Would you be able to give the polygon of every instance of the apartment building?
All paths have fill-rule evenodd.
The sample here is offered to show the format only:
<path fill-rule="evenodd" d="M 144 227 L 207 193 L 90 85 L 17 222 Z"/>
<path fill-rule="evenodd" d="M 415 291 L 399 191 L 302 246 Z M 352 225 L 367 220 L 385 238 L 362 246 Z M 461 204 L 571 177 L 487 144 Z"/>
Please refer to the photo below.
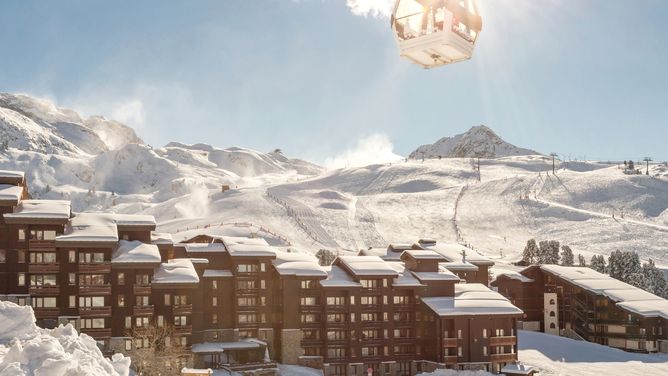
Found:
<path fill-rule="evenodd" d="M 151 342 L 133 335 L 144 327 L 171 327 L 177 341 L 191 352 L 189 357 L 174 360 L 176 369 L 183 365 L 241 370 L 272 367 L 274 361 L 322 368 L 326 375 L 366 375 L 369 369 L 375 375 L 410 375 L 439 368 L 499 370 L 517 360 L 516 326 L 523 313 L 507 299 L 486 287 L 487 269 L 491 262 L 462 247 L 423 240 L 414 244 L 389 246 L 384 255 L 340 256 L 329 266 L 321 266 L 312 254 L 290 252 L 269 245 L 265 239 L 204 234 L 191 238 L 191 242 L 175 244 L 170 234 L 156 233 L 156 221 L 150 216 L 97 213 L 73 213 L 69 201 L 29 200 L 24 174 L 0 170 L 0 299 L 33 305 L 38 325 L 49 328 L 68 323 L 97 340 L 102 351 L 132 354 L 149 348 Z"/>
<path fill-rule="evenodd" d="M 526 268 L 517 273 L 505 273 L 498 276 L 492 284 L 502 294 L 525 312 L 520 325 L 526 329 L 541 331 L 556 335 L 563 335 L 635 352 L 668 352 L 668 301 L 645 291 L 585 267 L 567 267 L 556 265 L 535 265 Z"/>

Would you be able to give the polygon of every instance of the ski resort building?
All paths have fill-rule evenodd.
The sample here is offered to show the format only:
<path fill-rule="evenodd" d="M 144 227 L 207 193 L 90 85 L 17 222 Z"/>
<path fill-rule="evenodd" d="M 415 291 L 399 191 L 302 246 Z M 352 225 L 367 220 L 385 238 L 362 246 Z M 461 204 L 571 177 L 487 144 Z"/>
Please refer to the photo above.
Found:
<path fill-rule="evenodd" d="M 499 370 L 517 361 L 517 323 L 524 313 L 506 298 L 486 287 L 489 261 L 473 257 L 461 247 L 424 241 L 401 247 L 390 246 L 383 258 L 377 255 L 339 256 L 331 266 L 321 266 L 313 255 L 279 250 L 260 238 L 231 237 L 208 235 L 193 237 L 189 243 L 174 243 L 170 234 L 156 233 L 156 222 L 152 216 L 99 213 L 72 213 L 70 201 L 30 200 L 22 173 L 0 171 L 0 299 L 33 306 L 38 326 L 49 328 L 68 323 L 93 337 L 105 353 L 121 352 L 131 355 L 150 350 L 152 341 L 135 333 L 148 328 L 170 328 L 170 337 L 188 351 L 186 356 L 169 360 L 177 371 L 186 365 L 202 368 L 224 368 L 235 371 L 272 368 L 278 362 L 322 368 L 326 375 L 366 375 L 369 369 L 375 375 L 410 375 L 439 368 Z"/>
<path fill-rule="evenodd" d="M 640 352 L 661 352 L 668 353 L 668 300 L 664 299 L 586 267 L 567 267 L 555 265 L 535 265 L 526 268 L 517 273 L 505 273 L 498 276 L 492 284 L 515 305 L 523 310 L 524 314 L 520 324 L 521 328 L 581 339 L 629 351 Z"/>

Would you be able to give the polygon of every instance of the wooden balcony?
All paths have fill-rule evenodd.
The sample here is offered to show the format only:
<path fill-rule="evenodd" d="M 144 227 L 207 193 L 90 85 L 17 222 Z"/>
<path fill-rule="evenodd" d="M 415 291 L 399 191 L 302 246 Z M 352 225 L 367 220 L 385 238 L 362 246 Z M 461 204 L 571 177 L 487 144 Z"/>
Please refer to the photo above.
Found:
<path fill-rule="evenodd" d="M 98 274 L 99 273 L 111 273 L 111 265 L 110 261 L 105 263 L 93 263 L 89 264 L 83 263 L 79 264 L 79 272 L 84 273 Z"/>
<path fill-rule="evenodd" d="M 97 296 L 102 295 L 111 295 L 112 290 L 111 285 L 79 285 L 79 295 L 88 296 L 93 295 Z"/>
<path fill-rule="evenodd" d="M 112 332 L 111 328 L 80 328 L 80 332 L 85 333 L 91 336 L 96 339 L 105 338 L 111 337 Z"/>
<path fill-rule="evenodd" d="M 192 304 L 186 304 L 184 305 L 174 305 L 173 307 L 173 311 L 172 311 L 174 315 L 187 315 L 192 314 L 193 309 L 192 308 Z"/>
<path fill-rule="evenodd" d="M 40 264 L 34 263 L 28 265 L 28 272 L 32 274 L 54 274 L 60 272 L 60 264 L 56 263 L 42 263 Z"/>
<path fill-rule="evenodd" d="M 34 312 L 37 319 L 56 319 L 59 317 L 60 313 L 60 309 L 51 307 L 52 308 L 34 308 Z"/>
<path fill-rule="evenodd" d="M 30 286 L 29 289 L 29 294 L 35 296 L 56 296 L 60 295 L 60 287 L 58 286 Z"/>
<path fill-rule="evenodd" d="M 490 337 L 489 340 L 489 345 L 492 346 L 507 346 L 516 345 L 517 341 L 516 337 L 512 336 L 502 336 L 498 337 Z"/>
<path fill-rule="evenodd" d="M 516 353 L 513 353 L 509 354 L 492 354 L 490 357 L 492 362 L 512 362 L 517 360 L 517 355 Z"/>
<path fill-rule="evenodd" d="M 56 246 L 55 245 L 55 240 L 29 240 L 29 249 L 34 250 L 38 249 L 55 250 Z"/>
<path fill-rule="evenodd" d="M 151 306 L 134 306 L 133 309 L 133 315 L 138 316 L 150 316 L 154 314 L 154 306 L 150 305 Z"/>
<path fill-rule="evenodd" d="M 133 293 L 136 295 L 150 295 L 152 290 L 151 289 L 151 285 L 146 285 L 134 284 L 133 287 Z"/>
<path fill-rule="evenodd" d="M 106 306 L 102 307 L 79 307 L 79 314 L 82 318 L 85 317 L 110 317 L 112 310 L 110 306 Z"/>
<path fill-rule="evenodd" d="M 458 357 L 456 356 L 445 356 L 444 359 L 444 363 L 449 365 L 453 364 L 457 364 L 458 360 Z"/>
<path fill-rule="evenodd" d="M 453 348 L 458 346 L 458 339 L 456 338 L 444 338 L 443 341 L 443 347 L 448 348 Z"/>
<path fill-rule="evenodd" d="M 192 325 L 182 325 L 178 326 L 174 326 L 174 333 L 178 335 L 182 335 L 191 334 L 192 332 Z"/>

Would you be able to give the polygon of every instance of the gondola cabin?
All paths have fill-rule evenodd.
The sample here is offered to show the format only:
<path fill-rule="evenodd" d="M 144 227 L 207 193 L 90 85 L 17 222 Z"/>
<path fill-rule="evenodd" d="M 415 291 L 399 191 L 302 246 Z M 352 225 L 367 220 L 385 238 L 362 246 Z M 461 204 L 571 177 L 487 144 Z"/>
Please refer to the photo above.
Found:
<path fill-rule="evenodd" d="M 470 59 L 482 27 L 482 20 L 479 14 L 475 0 L 397 0 L 391 20 L 393 30 L 399 46 L 401 56 L 425 68 L 431 68 Z"/>

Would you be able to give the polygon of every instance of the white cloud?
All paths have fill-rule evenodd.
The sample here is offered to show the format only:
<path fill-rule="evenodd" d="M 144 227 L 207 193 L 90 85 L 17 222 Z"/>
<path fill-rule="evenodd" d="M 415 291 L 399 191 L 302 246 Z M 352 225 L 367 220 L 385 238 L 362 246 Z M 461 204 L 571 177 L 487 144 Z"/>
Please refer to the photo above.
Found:
<path fill-rule="evenodd" d="M 352 13 L 359 16 L 381 18 L 389 18 L 394 8 L 395 0 L 347 0 L 346 4 L 350 9 Z"/>
<path fill-rule="evenodd" d="M 145 123 L 145 117 L 144 104 L 141 99 L 131 99 L 116 104 L 115 108 L 112 110 L 111 115 L 112 119 L 131 126 L 136 129 L 142 127 Z"/>
<path fill-rule="evenodd" d="M 364 166 L 374 164 L 381 164 L 399 161 L 404 158 L 392 152 L 394 147 L 388 136 L 384 134 L 372 134 L 357 140 L 355 146 L 335 156 L 325 160 L 325 166 L 330 169 Z"/>

